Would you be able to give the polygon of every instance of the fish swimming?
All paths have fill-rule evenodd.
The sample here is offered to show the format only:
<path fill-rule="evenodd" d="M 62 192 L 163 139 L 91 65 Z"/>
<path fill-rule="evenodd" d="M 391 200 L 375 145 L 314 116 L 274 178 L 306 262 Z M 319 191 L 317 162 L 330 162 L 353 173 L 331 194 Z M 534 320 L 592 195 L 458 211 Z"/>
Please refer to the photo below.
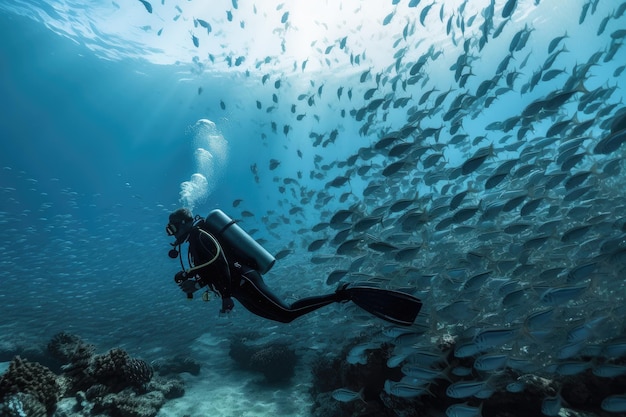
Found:
<path fill-rule="evenodd" d="M 604 411 L 616 413 L 626 412 L 626 394 L 622 395 L 612 395 L 605 398 L 601 403 L 601 407 Z"/>
<path fill-rule="evenodd" d="M 276 169 L 280 164 L 281 162 L 275 159 L 271 159 L 269 163 L 269 169 L 272 170 Z"/>
<path fill-rule="evenodd" d="M 487 383 L 486 381 L 461 381 L 450 384 L 446 390 L 446 394 L 449 398 L 453 398 L 458 399 L 470 397 L 475 395 L 485 388 Z"/>
<path fill-rule="evenodd" d="M 337 389 L 332 392 L 332 398 L 338 401 L 343 402 L 350 402 L 358 399 L 365 402 L 363 395 L 364 388 L 357 392 L 350 390 L 346 388 L 340 388 L 342 389 Z"/>
<path fill-rule="evenodd" d="M 152 13 L 153 10 L 152 6 L 148 1 L 144 0 L 139 0 L 144 6 L 148 13 Z"/>
<path fill-rule="evenodd" d="M 478 407 L 471 406 L 466 403 L 461 404 L 453 404 L 449 406 L 446 410 L 446 417 L 482 417 L 482 404 Z"/>

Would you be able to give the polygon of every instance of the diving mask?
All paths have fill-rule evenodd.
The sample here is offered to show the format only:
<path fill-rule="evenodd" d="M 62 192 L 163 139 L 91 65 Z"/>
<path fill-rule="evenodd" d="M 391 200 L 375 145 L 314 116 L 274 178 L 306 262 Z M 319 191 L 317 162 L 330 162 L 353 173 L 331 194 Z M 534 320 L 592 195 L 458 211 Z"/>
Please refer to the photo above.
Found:
<path fill-rule="evenodd" d="M 169 223 L 168 223 L 165 229 L 168 236 L 174 236 L 176 233 L 178 229 L 175 224 Z"/>

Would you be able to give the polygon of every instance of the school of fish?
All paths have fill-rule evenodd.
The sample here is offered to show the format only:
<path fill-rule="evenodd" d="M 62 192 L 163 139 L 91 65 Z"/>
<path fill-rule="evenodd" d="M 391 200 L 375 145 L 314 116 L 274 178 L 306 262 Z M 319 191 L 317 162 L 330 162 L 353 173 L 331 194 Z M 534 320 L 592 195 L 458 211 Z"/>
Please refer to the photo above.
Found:
<path fill-rule="evenodd" d="M 371 340 L 350 350 L 347 362 L 366 365 L 367 351 L 391 342 L 395 347 L 387 367 L 401 369 L 404 379 L 385 383 L 384 391 L 396 397 L 413 398 L 429 394 L 429 385 L 448 380 L 447 397 L 459 400 L 445 412 L 450 417 L 481 416 L 481 402 L 498 390 L 521 393 L 528 385 L 523 377 L 508 380 L 504 369 L 556 379 L 588 372 L 607 381 L 626 374 L 626 303 L 626 204 L 624 159 L 626 136 L 626 107 L 624 97 L 626 2 L 575 1 L 559 4 L 577 19 L 561 23 L 557 37 L 541 38 L 543 22 L 524 21 L 526 15 L 555 4 L 549 0 L 485 0 L 477 12 L 468 13 L 471 1 L 447 2 L 411 0 L 391 0 L 388 14 L 377 18 L 381 28 L 402 20 L 402 30 L 385 38 L 393 58 L 381 68 L 371 66 L 365 46 L 351 44 L 351 33 L 315 45 L 319 66 L 350 68 L 354 74 L 345 85 L 307 73 L 313 58 L 293 63 L 292 73 L 270 71 L 273 56 L 251 64 L 243 54 L 227 52 L 194 60 L 200 72 L 209 64 L 223 63 L 234 69 L 249 65 L 244 77 L 255 79 L 269 91 L 266 97 L 255 97 L 247 108 L 252 116 L 268 122 L 259 124 L 260 141 L 281 141 L 294 160 L 313 163 L 310 172 L 288 171 L 288 160 L 263 154 L 249 166 L 256 183 L 273 180 L 278 198 L 272 211 L 256 212 L 243 197 L 232 202 L 232 216 L 257 222 L 262 231 L 247 228 L 252 235 L 272 236 L 258 241 L 273 250 L 279 263 L 308 262 L 311 276 L 322 277 L 320 286 L 331 290 L 345 281 L 408 291 L 425 303 L 415 325 L 405 329 L 382 325 L 370 328 Z M 236 24 L 240 3 L 232 0 L 232 7 L 217 17 L 194 16 L 190 23 L 190 47 L 198 49 L 225 24 Z M 625 392 L 601 399 L 601 409 L 611 413 L 626 413 Z M 337 389 L 331 396 L 338 401 L 363 400 L 362 386 Z M 541 411 L 548 416 L 557 416 L 564 405 L 559 393 L 545 398 Z M 280 4 L 277 33 L 285 33 L 292 23 L 288 4 Z M 567 42 L 579 29 L 597 49 L 582 57 L 583 45 Z M 214 110 L 225 112 L 236 106 L 233 98 L 217 97 Z M 445 39 L 428 42 L 428 26 L 444 27 Z M 301 91 L 293 91 L 291 75 L 312 78 Z M 473 360 L 473 368 L 452 366 L 448 357 Z M 138 0 L 150 15 L 167 5 Z M 350 149 L 346 158 L 328 158 L 339 145 Z M 329 127 L 320 115 L 329 110 L 338 122 Z M 298 126 L 313 119 L 319 128 L 304 131 Z M 338 124 L 356 124 L 355 135 Z M 197 95 L 206 95 L 206 88 L 198 86 Z M 289 139 L 306 138 L 306 145 Z M 185 6 L 175 6 L 181 16 Z"/>
<path fill-rule="evenodd" d="M 605 40 L 603 47 L 588 56 L 567 59 L 577 45 L 568 45 L 567 29 L 552 39 L 533 39 L 535 29 L 530 22 L 514 33 L 506 30 L 516 16 L 517 0 L 500 3 L 490 0 L 478 14 L 466 15 L 467 0 L 452 10 L 446 3 L 411 1 L 400 18 L 401 1 L 393 1 L 394 9 L 379 22 L 386 27 L 394 18 L 407 20 L 402 32 L 389 37 L 394 59 L 380 72 L 368 67 L 365 53 L 348 52 L 348 35 L 320 50 L 327 56 L 338 48 L 352 67 L 361 69 L 352 85 L 342 85 L 330 94 L 318 79 L 290 105 L 295 124 L 310 116 L 324 96 L 334 95 L 330 105 L 341 118 L 351 118 L 359 124 L 359 138 L 344 138 L 338 129 L 308 134 L 314 148 L 328 148 L 340 141 L 352 141 L 355 151 L 347 158 L 330 162 L 318 154 L 308 179 L 322 186 L 316 190 L 300 171 L 294 176 L 275 177 L 287 213 L 256 213 L 273 236 L 287 245 L 275 255 L 280 259 L 307 251 L 315 268 L 325 275 L 329 287 L 346 281 L 406 290 L 420 297 L 426 305 L 418 324 L 408 330 L 386 329 L 381 340 L 392 341 L 397 347 L 387 366 L 401 367 L 405 379 L 385 383 L 385 391 L 394 396 L 411 398 L 429 394 L 428 385 L 450 374 L 466 378 L 448 385 L 447 396 L 462 401 L 488 398 L 497 388 L 519 393 L 526 387 L 523 380 L 500 380 L 505 367 L 522 374 L 573 375 L 587 371 L 608 378 L 626 373 L 624 322 L 626 290 L 622 276 L 626 265 L 626 226 L 622 143 L 626 140 L 626 109 L 623 105 L 622 75 L 626 63 L 618 57 L 625 38 L 626 2 L 617 5 L 588 33 Z M 448 68 L 439 63 L 452 52 L 415 36 L 433 14 L 455 48 L 456 57 Z M 281 74 L 264 73 L 260 82 L 274 87 L 269 108 L 261 96 L 255 102 L 256 110 L 271 114 L 281 102 Z M 506 106 L 507 100 L 518 103 L 519 111 L 478 129 L 466 127 L 490 109 Z M 510 38 L 505 55 L 480 72 L 473 70 L 491 43 L 507 34 Z M 443 353 L 433 347 L 433 340 L 453 339 L 455 358 L 475 358 L 473 369 L 451 368 Z M 261 136 L 293 135 L 298 126 L 277 118 Z M 274 232 L 292 220 L 302 225 L 300 246 Z M 482 408 L 464 403 L 448 407 L 447 416 L 479 416 Z M 602 401 L 604 411 L 623 412 L 626 398 L 617 394 Z M 597 12 L 598 0 L 583 3 L 577 24 L 583 26 Z M 546 415 L 558 415 L 562 402 L 559 394 L 545 399 L 541 411 Z M 259 166 L 278 171 L 283 161 L 275 158 L 250 166 L 256 182 L 260 182 Z M 361 393 L 344 387 L 332 394 L 339 402 L 363 398 Z M 366 364 L 364 352 L 377 346 L 375 342 L 354 349 L 347 360 Z M 320 215 L 319 222 L 307 228 L 303 218 L 311 204 Z M 434 71 L 448 71 L 451 81 L 446 87 L 434 82 Z M 528 62 L 537 55 L 546 58 L 537 68 L 530 68 Z M 242 65 L 243 57 L 228 61 L 229 67 Z M 293 66 L 304 74 L 307 60 Z M 210 32 L 210 25 L 197 18 L 195 22 Z M 281 24 L 288 25 L 289 11 L 283 12 Z M 297 148 L 295 157 L 303 159 L 307 153 Z M 256 216 L 250 211 L 241 211 L 242 218 Z M 228 101 L 220 99 L 220 110 L 226 110 Z M 535 90 L 550 91 L 537 96 Z"/>
<path fill-rule="evenodd" d="M 322 185 L 315 190 L 300 171 L 297 176 L 274 177 L 288 213 L 260 213 L 270 234 L 285 224 L 301 224 L 299 245 L 272 234 L 286 245 L 276 255 L 279 260 L 305 252 L 331 288 L 345 281 L 406 290 L 420 297 L 425 305 L 419 321 L 411 330 L 387 329 L 364 346 L 357 346 L 349 356 L 350 363 L 366 363 L 364 351 L 390 340 L 397 347 L 387 366 L 401 367 L 405 379 L 385 383 L 385 392 L 408 399 L 429 394 L 429 385 L 449 375 L 465 378 L 449 385 L 446 394 L 460 402 L 447 410 L 448 417 L 481 415 L 479 403 L 500 388 L 519 393 L 525 389 L 524 380 L 501 380 L 505 367 L 521 374 L 537 373 L 555 378 L 590 371 L 607 379 L 626 373 L 625 305 L 626 228 L 623 162 L 626 120 L 622 86 L 625 63 L 619 52 L 623 44 L 626 3 L 617 4 L 596 26 L 586 28 L 590 35 L 604 40 L 602 48 L 585 57 L 573 56 L 566 27 L 558 37 L 535 40 L 532 22 L 513 32 L 505 31 L 516 15 L 518 1 L 511 0 L 498 4 L 492 0 L 477 14 L 465 15 L 466 0 L 452 10 L 445 3 L 410 1 L 404 31 L 388 39 L 396 59 L 378 73 L 367 67 L 365 54 L 345 53 L 350 65 L 360 69 L 352 85 L 339 86 L 333 93 L 335 113 L 358 122 L 360 138 L 344 138 L 338 130 L 308 133 L 314 148 L 351 140 L 356 150 L 347 158 L 330 162 L 318 154 L 308 179 Z M 452 53 L 435 44 L 415 46 L 416 32 L 436 13 L 457 53 L 452 66 L 441 67 L 441 56 Z M 311 81 L 311 91 L 302 91 L 290 108 L 296 123 L 315 111 L 316 102 L 329 93 Z M 510 38 L 505 55 L 480 72 L 473 69 L 491 43 L 507 34 Z M 474 358 L 473 369 L 453 368 L 432 342 L 452 339 L 456 358 Z M 501 106 L 506 109 L 509 100 L 519 106 L 517 113 L 476 129 L 470 122 Z M 298 126 L 275 120 L 262 136 L 293 135 Z M 608 396 L 600 405 L 607 412 L 623 412 L 626 408 L 625 395 Z M 544 398 L 543 415 L 558 415 L 563 403 L 559 394 Z M 577 24 L 583 27 L 597 11 L 598 0 L 583 3 Z M 361 391 L 343 388 L 332 393 L 339 402 L 362 399 Z M 261 83 L 274 82 L 273 105 L 280 103 L 281 78 L 267 72 Z M 321 217 L 308 229 L 303 218 L 312 204 Z M 447 71 L 452 81 L 444 86 L 434 83 L 432 71 Z M 383 27 L 399 17 L 401 1 L 393 1 L 397 8 L 381 20 Z M 326 48 L 325 55 L 350 43 L 347 36 Z M 250 167 L 258 183 L 263 161 Z M 545 57 L 537 68 L 527 64 L 534 55 Z M 282 161 L 271 158 L 268 171 L 278 170 Z M 258 98 L 255 107 L 263 111 L 263 98 Z M 418 58 L 405 58 L 419 49 Z"/>

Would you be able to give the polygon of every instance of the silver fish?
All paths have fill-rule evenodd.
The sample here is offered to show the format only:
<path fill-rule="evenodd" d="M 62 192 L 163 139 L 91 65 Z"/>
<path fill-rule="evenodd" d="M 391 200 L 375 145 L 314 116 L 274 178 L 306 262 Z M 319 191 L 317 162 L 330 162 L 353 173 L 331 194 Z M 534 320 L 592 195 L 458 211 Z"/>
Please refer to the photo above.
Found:
<path fill-rule="evenodd" d="M 448 397 L 457 399 L 471 397 L 478 393 L 485 388 L 486 381 L 459 381 L 461 382 L 456 382 L 448 386 L 446 390 L 446 394 Z"/>
<path fill-rule="evenodd" d="M 341 388 L 333 391 L 331 396 L 336 400 L 342 402 L 350 402 L 358 399 L 364 402 L 363 394 L 364 388 L 357 392 L 346 388 Z"/>

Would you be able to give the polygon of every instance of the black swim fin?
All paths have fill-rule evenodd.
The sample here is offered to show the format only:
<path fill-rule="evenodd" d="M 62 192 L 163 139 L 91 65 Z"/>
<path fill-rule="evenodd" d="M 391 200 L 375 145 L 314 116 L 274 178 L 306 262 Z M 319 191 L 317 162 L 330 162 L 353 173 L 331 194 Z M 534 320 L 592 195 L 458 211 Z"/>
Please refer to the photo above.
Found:
<path fill-rule="evenodd" d="M 342 289 L 357 306 L 380 318 L 398 325 L 409 326 L 414 322 L 422 306 L 421 300 L 413 296 L 402 292 L 372 287 L 356 286 Z"/>

